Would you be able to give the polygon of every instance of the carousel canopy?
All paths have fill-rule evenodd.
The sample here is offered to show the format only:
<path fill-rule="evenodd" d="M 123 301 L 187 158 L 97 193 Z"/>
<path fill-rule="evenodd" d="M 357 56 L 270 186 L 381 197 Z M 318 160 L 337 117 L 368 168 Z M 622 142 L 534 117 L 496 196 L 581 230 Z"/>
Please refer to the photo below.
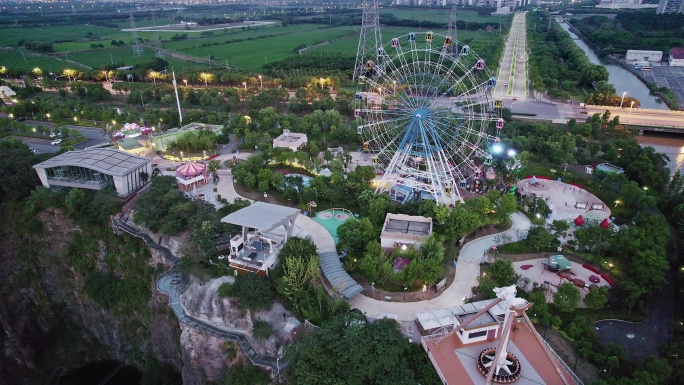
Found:
<path fill-rule="evenodd" d="M 579 227 L 583 225 L 585 221 L 581 214 L 574 220 L 574 224 Z"/>
<path fill-rule="evenodd" d="M 610 227 L 610 223 L 606 217 L 599 225 L 602 228 L 606 228 Z"/>
<path fill-rule="evenodd" d="M 176 170 L 177 176 L 184 177 L 193 177 L 203 174 L 206 168 L 206 165 L 192 162 L 188 162 L 180 166 Z"/>

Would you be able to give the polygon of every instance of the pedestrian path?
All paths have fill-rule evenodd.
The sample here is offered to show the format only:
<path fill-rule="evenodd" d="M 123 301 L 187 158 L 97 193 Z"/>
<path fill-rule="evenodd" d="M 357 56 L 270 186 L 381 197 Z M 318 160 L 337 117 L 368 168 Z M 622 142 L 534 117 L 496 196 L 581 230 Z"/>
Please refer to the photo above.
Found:
<path fill-rule="evenodd" d="M 133 226 L 117 219 L 112 219 L 112 225 L 115 233 L 125 232 L 143 240 L 149 247 L 161 252 L 168 261 L 174 263 L 174 267 L 163 274 L 157 279 L 156 286 L 158 291 L 168 296 L 169 304 L 179 321 L 191 327 L 199 329 L 215 337 L 235 342 L 239 344 L 243 351 L 254 365 L 270 368 L 278 374 L 288 367 L 289 363 L 280 357 L 262 355 L 254 349 L 247 335 L 243 333 L 218 327 L 187 313 L 181 304 L 179 298 L 186 286 L 187 281 L 176 265 L 181 261 L 169 249 L 154 242 L 150 237 Z"/>
<path fill-rule="evenodd" d="M 529 218 L 520 213 L 515 213 L 510 216 L 513 223 L 512 228 L 504 232 L 483 237 L 472 241 L 463 246 L 457 263 L 454 282 L 438 297 L 430 300 L 411 302 L 393 302 L 390 297 L 386 302 L 370 298 L 360 294 L 363 288 L 352 279 L 344 269 L 337 255 L 334 239 L 330 233 L 320 224 L 301 214 L 296 218 L 295 225 L 303 230 L 309 235 L 316 245 L 319 253 L 322 268 L 327 280 L 331 282 L 334 289 L 348 299 L 351 307 L 359 309 L 369 318 L 382 318 L 388 316 L 395 318 L 399 321 L 414 321 L 416 313 L 433 309 L 443 308 L 461 304 L 472 295 L 472 287 L 479 285 L 477 279 L 480 273 L 480 264 L 483 258 L 485 251 L 498 244 L 509 236 L 511 241 L 518 241 L 518 235 L 528 230 L 530 226 Z M 238 194 L 234 188 L 231 174 L 229 170 L 220 170 L 221 181 L 217 187 L 217 192 L 231 203 L 237 198 L 247 199 Z M 232 159 L 232 153 L 219 157 L 223 159 Z M 246 158 L 249 154 L 239 154 Z"/>
<path fill-rule="evenodd" d="M 399 321 L 413 321 L 416 317 L 416 313 L 463 304 L 471 295 L 473 287 L 478 285 L 477 279 L 480 273 L 480 264 L 486 251 L 499 244 L 500 240 L 510 237 L 510 241 L 518 241 L 517 236 L 530 229 L 531 221 L 521 213 L 515 213 L 510 216 L 513 223 L 511 228 L 504 232 L 490 235 L 476 239 L 464 245 L 461 251 L 456 268 L 454 281 L 439 297 L 429 300 L 413 302 L 391 302 L 391 298 L 386 301 L 377 300 L 362 295 L 358 295 L 349 301 L 351 308 L 359 308 L 367 317 L 376 318 L 382 318 L 388 316 L 395 318 Z"/>

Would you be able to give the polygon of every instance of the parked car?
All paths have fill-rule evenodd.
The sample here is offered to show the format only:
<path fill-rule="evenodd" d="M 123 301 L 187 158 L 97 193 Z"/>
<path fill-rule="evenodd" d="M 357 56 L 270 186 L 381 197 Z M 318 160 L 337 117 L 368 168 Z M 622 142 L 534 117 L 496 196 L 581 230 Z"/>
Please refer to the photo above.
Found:
<path fill-rule="evenodd" d="M 52 141 L 51 144 L 52 145 L 59 145 L 62 141 L 62 139 L 56 139 Z"/>
<path fill-rule="evenodd" d="M 521 70 L 519 68 L 518 73 L 521 73 Z"/>
<path fill-rule="evenodd" d="M 508 82 L 504 82 L 503 85 L 504 86 L 508 86 Z"/>
<path fill-rule="evenodd" d="M 512 99 L 513 101 L 517 101 L 518 99 L 518 98 L 514 96 Z"/>
<path fill-rule="evenodd" d="M 53 138 L 57 137 L 57 134 L 55 132 L 51 132 L 49 136 L 51 137 L 49 138 Z"/>

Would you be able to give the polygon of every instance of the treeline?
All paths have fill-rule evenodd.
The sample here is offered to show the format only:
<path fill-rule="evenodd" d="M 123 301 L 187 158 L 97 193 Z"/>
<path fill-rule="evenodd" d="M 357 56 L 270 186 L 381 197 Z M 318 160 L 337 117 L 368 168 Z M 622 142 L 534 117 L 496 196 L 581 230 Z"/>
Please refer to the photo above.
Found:
<path fill-rule="evenodd" d="M 17 42 L 17 47 L 23 47 L 28 50 L 33 50 L 38 52 L 47 53 L 54 52 L 54 48 L 51 43 L 36 41 L 28 41 L 22 39 Z"/>
<path fill-rule="evenodd" d="M 662 50 L 665 54 L 673 47 L 681 46 L 684 35 L 684 21 L 681 15 L 659 15 L 648 13 L 619 13 L 614 20 L 601 16 L 593 16 L 578 20 L 574 19 L 570 22 L 594 44 L 597 45 L 599 55 L 620 54 L 624 55 L 628 49 Z"/>
<path fill-rule="evenodd" d="M 546 91 L 551 97 L 562 98 L 569 98 L 578 88 L 591 89 L 595 83 L 608 81 L 608 71 L 602 66 L 592 64 L 585 54 L 574 42 L 570 36 L 556 22 L 552 21 L 550 30 L 542 30 L 542 28 L 528 29 L 527 34 L 531 51 L 529 59 L 530 74 L 533 86 L 536 90 L 541 92 Z M 549 14 L 545 12 L 531 12 L 527 15 L 528 25 L 548 25 Z"/>

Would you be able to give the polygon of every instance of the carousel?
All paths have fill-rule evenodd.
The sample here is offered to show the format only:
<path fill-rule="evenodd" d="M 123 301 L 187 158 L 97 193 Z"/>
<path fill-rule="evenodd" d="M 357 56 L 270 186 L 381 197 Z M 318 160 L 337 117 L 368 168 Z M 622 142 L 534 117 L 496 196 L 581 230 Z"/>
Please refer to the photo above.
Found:
<path fill-rule="evenodd" d="M 205 185 L 208 181 L 208 176 L 206 172 L 206 165 L 193 162 L 188 162 L 176 168 L 176 177 L 180 191 L 190 191 Z"/>

